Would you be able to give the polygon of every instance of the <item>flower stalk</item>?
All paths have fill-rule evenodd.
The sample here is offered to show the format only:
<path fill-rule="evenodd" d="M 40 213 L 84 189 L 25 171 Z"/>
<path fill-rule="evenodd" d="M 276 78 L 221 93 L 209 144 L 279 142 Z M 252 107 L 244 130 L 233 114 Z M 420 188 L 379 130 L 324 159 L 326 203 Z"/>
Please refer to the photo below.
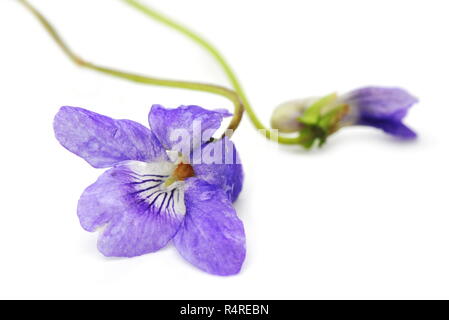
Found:
<path fill-rule="evenodd" d="M 281 144 L 296 144 L 300 143 L 301 139 L 300 137 L 285 137 L 274 134 L 272 129 L 265 127 L 264 125 L 257 116 L 248 99 L 242 86 L 235 73 L 219 50 L 209 42 L 195 32 L 179 23 L 136 0 L 123 0 L 124 2 L 133 7 L 147 16 L 160 23 L 177 31 L 193 41 L 209 53 L 217 62 L 221 67 L 228 78 L 233 88 L 240 98 L 246 113 L 254 126 L 258 131 L 268 139 L 276 141 Z"/>
<path fill-rule="evenodd" d="M 86 61 L 76 54 L 65 42 L 56 30 L 44 16 L 26 0 L 17 0 L 22 4 L 35 16 L 52 38 L 69 58 L 73 62 L 79 66 L 99 72 L 131 81 L 144 84 L 169 87 L 194 90 L 220 95 L 230 100 L 234 105 L 234 115 L 227 129 L 223 135 L 230 137 L 237 128 L 241 120 L 244 110 L 239 97 L 233 90 L 220 86 L 211 84 L 187 81 L 170 80 L 146 76 L 123 71 L 102 66 Z"/>
<path fill-rule="evenodd" d="M 219 50 L 206 40 L 195 32 L 136 0 L 122 0 L 127 4 L 154 20 L 182 34 L 207 51 L 218 63 L 226 75 L 233 89 L 213 84 L 156 78 L 109 68 L 86 61 L 72 51 L 48 20 L 26 0 L 17 0 L 22 4 L 35 16 L 66 55 L 77 65 L 91 70 L 128 80 L 144 84 L 187 89 L 217 94 L 229 99 L 234 105 L 234 115 L 222 136 L 230 137 L 239 125 L 245 110 L 253 125 L 264 137 L 280 144 L 293 145 L 301 145 L 308 150 L 318 142 L 319 146 L 323 145 L 328 137 L 343 127 L 353 125 L 363 125 L 377 128 L 402 139 L 411 139 L 416 138 L 416 134 L 402 123 L 407 111 L 418 100 L 402 89 L 398 88 L 391 88 L 371 87 L 355 90 L 342 97 L 333 94 L 325 97 L 321 100 L 315 101 L 317 104 L 307 106 L 303 103 L 282 105 L 276 109 L 272 119 L 273 129 L 265 127 L 257 116 L 246 95 L 235 73 Z M 297 132 L 296 137 L 278 135 L 280 133 L 290 133 Z M 311 110 L 302 110 L 298 119 L 298 111 L 310 106 Z M 294 117 L 289 119 L 289 112 Z M 298 131 L 291 130 L 297 127 Z"/>

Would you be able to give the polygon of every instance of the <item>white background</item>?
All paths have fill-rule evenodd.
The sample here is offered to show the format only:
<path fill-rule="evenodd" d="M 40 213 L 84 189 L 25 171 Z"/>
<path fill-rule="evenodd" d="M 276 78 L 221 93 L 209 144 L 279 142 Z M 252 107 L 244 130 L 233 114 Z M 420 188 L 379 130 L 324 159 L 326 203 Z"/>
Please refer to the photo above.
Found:
<path fill-rule="evenodd" d="M 150 104 L 159 103 L 171 108 L 183 104 L 198 104 L 208 108 L 233 107 L 227 100 L 209 94 L 139 85 L 78 68 L 69 62 L 31 15 L 14 0 L 1 0 L 0 5 L 0 101 L 1 114 L 0 217 L 0 298 L 74 298 L 221 299 L 408 298 L 449 298 L 448 103 L 449 46 L 447 39 L 449 6 L 447 1 L 377 0 L 373 1 L 345 0 L 336 1 L 184 0 L 146 1 L 151 5 L 199 31 L 222 50 L 238 74 L 261 119 L 267 124 L 273 107 L 286 100 L 349 90 L 366 85 L 402 86 L 421 99 L 411 111 L 406 121 L 421 135 L 415 143 L 401 143 L 371 128 L 346 129 L 332 137 L 324 149 L 305 153 L 295 146 L 279 148 L 261 138 L 246 118 L 234 137 L 246 170 L 244 190 L 235 206 L 246 227 L 248 255 L 241 274 L 231 277 L 217 277 L 204 273 L 185 262 L 171 245 L 159 252 L 132 259 L 106 259 L 96 249 L 96 235 L 85 232 L 79 225 L 75 210 L 79 194 L 101 173 L 61 147 L 53 136 L 52 119 L 61 105 L 79 106 L 117 118 L 129 118 L 145 124 Z M 228 84 L 221 71 L 207 54 L 183 37 L 155 23 L 117 0 L 30 0 L 54 23 L 73 49 L 87 60 L 109 66 L 156 76 Z"/>

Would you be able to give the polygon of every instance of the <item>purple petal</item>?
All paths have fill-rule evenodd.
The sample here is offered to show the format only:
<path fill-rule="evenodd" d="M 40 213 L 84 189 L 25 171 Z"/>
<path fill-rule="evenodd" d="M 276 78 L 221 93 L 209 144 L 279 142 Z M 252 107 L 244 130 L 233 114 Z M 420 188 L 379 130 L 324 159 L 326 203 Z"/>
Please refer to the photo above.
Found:
<path fill-rule="evenodd" d="M 387 133 L 404 140 L 415 139 L 417 136 L 415 132 L 406 126 L 400 121 L 381 120 L 372 118 L 373 119 L 366 118 L 360 120 L 358 124 L 363 125 L 371 126 L 382 130 Z"/>
<path fill-rule="evenodd" d="M 101 175 L 98 180 L 84 191 L 78 203 L 78 214 L 82 227 L 88 231 L 92 232 L 99 228 L 104 227 L 98 241 L 98 249 L 106 256 L 132 257 L 159 250 L 175 235 L 185 215 L 184 194 L 184 183 L 179 184 L 175 183 L 168 188 L 164 184 L 166 177 L 172 172 L 173 164 L 168 162 L 156 163 L 147 163 L 135 161 L 128 161 L 120 164 Z"/>
<path fill-rule="evenodd" d="M 185 201 L 187 213 L 183 222 L 176 236 L 173 238 L 174 244 L 182 256 L 188 261 L 197 267 L 212 274 L 223 275 L 231 275 L 239 272 L 246 255 L 245 242 L 245 235 L 243 225 L 227 197 L 223 191 L 217 186 L 209 184 L 197 178 L 191 178 L 186 181 Z"/>
<path fill-rule="evenodd" d="M 354 108 L 360 119 L 366 118 L 385 119 L 396 121 L 402 120 L 406 115 L 409 108 L 418 101 L 416 98 L 403 89 L 399 88 L 371 87 L 367 87 L 352 91 L 344 97 L 344 101 L 349 104 L 351 108 Z"/>
<path fill-rule="evenodd" d="M 103 168 L 112 166 L 117 163 L 126 160 L 137 160 L 141 161 L 160 160 L 165 160 L 166 156 L 165 151 L 153 133 L 147 128 L 138 123 L 128 120 L 117 120 L 80 108 L 66 106 L 61 108 L 54 118 L 54 129 L 56 137 L 61 144 L 67 149 L 84 159 L 94 167 L 99 168 Z"/>
<path fill-rule="evenodd" d="M 240 159 L 234 144 L 227 138 L 209 143 L 202 147 L 201 152 L 201 158 L 198 164 L 193 164 L 195 176 L 211 184 L 221 187 L 231 202 L 234 202 L 238 197 L 241 191 L 243 183 L 243 169 L 240 163 Z"/>
<path fill-rule="evenodd" d="M 207 141 L 211 138 L 215 131 L 219 128 L 224 117 L 232 116 L 228 111 L 221 109 L 212 111 L 204 109 L 198 106 L 183 106 L 173 109 L 167 109 L 160 105 L 153 105 L 149 114 L 149 123 L 151 128 L 164 147 L 168 150 L 178 149 L 183 136 L 188 139 L 190 150 L 192 150 L 199 146 L 202 142 Z M 190 153 L 186 151 L 188 155 Z"/>

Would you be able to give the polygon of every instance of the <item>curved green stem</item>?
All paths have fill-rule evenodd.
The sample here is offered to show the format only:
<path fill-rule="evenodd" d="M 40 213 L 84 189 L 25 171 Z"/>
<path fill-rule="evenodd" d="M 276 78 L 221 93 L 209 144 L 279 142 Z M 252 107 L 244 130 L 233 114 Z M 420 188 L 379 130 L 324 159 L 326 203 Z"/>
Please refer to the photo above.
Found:
<path fill-rule="evenodd" d="M 72 51 L 69 47 L 63 40 L 56 30 L 40 12 L 36 9 L 26 0 L 17 0 L 21 3 L 37 18 L 53 39 L 68 57 L 76 64 L 83 67 L 103 73 L 136 82 L 146 84 L 169 87 L 188 89 L 216 94 L 227 98 L 233 102 L 235 107 L 234 115 L 225 133 L 228 137 L 232 134 L 238 126 L 241 120 L 243 113 L 243 107 L 239 97 L 234 91 L 220 86 L 209 84 L 193 82 L 162 79 L 135 74 L 113 69 L 101 66 L 85 61 Z"/>
<path fill-rule="evenodd" d="M 243 89 L 236 75 L 221 53 L 213 45 L 193 31 L 186 27 L 174 21 L 166 16 L 143 4 L 137 0 L 121 0 L 155 20 L 179 32 L 192 40 L 212 55 L 222 68 L 232 85 L 232 86 L 239 96 L 242 102 L 246 112 L 254 126 L 268 139 L 273 139 L 273 134 L 271 130 L 265 127 L 259 119 L 251 106 Z M 286 137 L 277 137 L 279 143 L 286 144 L 297 144 L 299 140 L 299 137 L 294 138 Z"/>

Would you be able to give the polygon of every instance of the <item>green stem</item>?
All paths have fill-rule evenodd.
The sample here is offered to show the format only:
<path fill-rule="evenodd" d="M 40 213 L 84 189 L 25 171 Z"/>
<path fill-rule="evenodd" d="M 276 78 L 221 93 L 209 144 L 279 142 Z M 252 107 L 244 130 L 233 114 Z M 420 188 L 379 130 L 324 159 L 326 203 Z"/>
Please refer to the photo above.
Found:
<path fill-rule="evenodd" d="M 147 6 L 144 5 L 137 0 L 122 0 L 126 3 L 140 11 L 155 20 L 179 32 L 192 40 L 211 54 L 222 68 L 232 85 L 232 86 L 239 96 L 242 102 L 246 112 L 254 126 L 268 139 L 272 139 L 273 135 L 272 131 L 264 126 L 257 116 L 250 104 L 244 91 L 237 77 L 223 56 L 213 45 L 190 29 L 176 22 L 164 15 Z M 277 137 L 279 143 L 284 144 L 297 144 L 299 140 L 299 137 L 292 138 L 288 137 Z"/>
<path fill-rule="evenodd" d="M 243 107 L 239 97 L 234 91 L 220 86 L 209 84 L 193 82 L 162 79 L 145 76 L 108 68 L 85 61 L 72 51 L 69 47 L 63 40 L 56 30 L 40 12 L 36 9 L 26 0 L 17 0 L 21 3 L 37 18 L 46 30 L 67 56 L 76 64 L 80 66 L 106 74 L 117 77 L 140 83 L 161 86 L 188 89 L 216 94 L 227 98 L 233 102 L 235 107 L 234 115 L 225 133 L 228 137 L 232 134 L 238 126 L 241 120 L 243 113 Z"/>

